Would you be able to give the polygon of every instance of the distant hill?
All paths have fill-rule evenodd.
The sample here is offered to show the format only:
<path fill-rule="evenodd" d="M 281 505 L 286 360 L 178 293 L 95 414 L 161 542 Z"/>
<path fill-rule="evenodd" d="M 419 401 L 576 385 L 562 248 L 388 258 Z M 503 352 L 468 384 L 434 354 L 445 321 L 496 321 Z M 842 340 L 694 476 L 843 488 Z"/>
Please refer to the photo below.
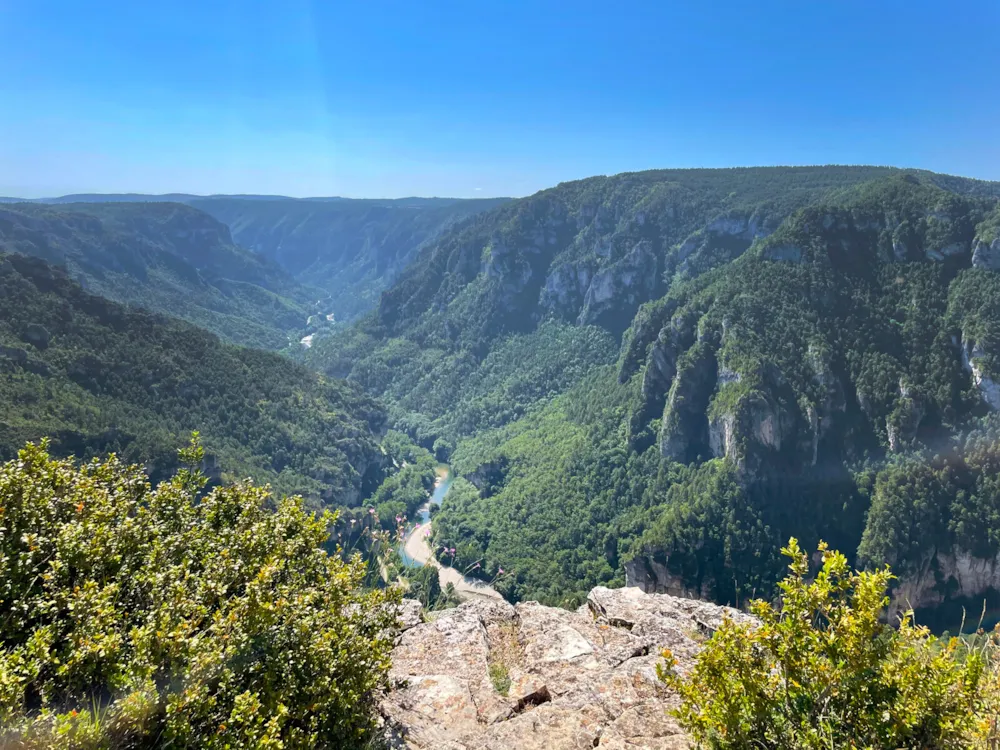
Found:
<path fill-rule="evenodd" d="M 570 182 L 478 215 L 431 241 L 359 324 L 320 341 L 306 356 L 314 366 L 351 379 L 386 399 L 393 424 L 442 454 L 480 490 L 446 500 L 434 523 L 437 545 L 462 549 L 463 559 L 519 571 L 503 583 L 504 594 L 574 606 L 591 585 L 623 583 L 734 602 L 769 590 L 784 564 L 776 552 L 794 534 L 808 547 L 823 539 L 869 566 L 889 562 L 903 579 L 896 595 L 927 608 L 1000 589 L 1000 570 L 992 562 L 1000 550 L 1000 496 L 994 479 L 1000 460 L 1000 184 L 911 170 L 832 166 L 650 171 Z M 986 572 L 974 580 L 961 573 L 971 565 Z"/>
<path fill-rule="evenodd" d="M 321 196 L 298 198 L 279 195 L 249 194 L 222 194 L 202 195 L 183 193 L 151 194 L 135 193 L 78 193 L 54 197 L 38 198 L 0 197 L 0 202 L 57 204 L 70 203 L 85 203 L 172 202 L 189 203 L 193 201 L 214 200 L 281 201 L 361 203 L 372 205 L 419 207 L 443 206 L 464 201 L 465 199 L 437 197 L 373 198 L 360 199 L 335 196 Z"/>
<path fill-rule="evenodd" d="M 54 453 L 85 458 L 113 451 L 129 460 L 146 464 L 156 480 L 176 467 L 176 449 L 185 444 L 191 431 L 199 429 L 210 457 L 206 468 L 217 479 L 232 480 L 250 476 L 286 492 L 300 492 L 318 503 L 349 504 L 356 502 L 368 476 L 379 473 L 382 456 L 378 443 L 385 426 L 385 413 L 373 400 L 344 382 L 323 378 L 277 354 L 223 344 L 216 336 L 190 324 L 140 309 L 131 309 L 86 292 L 61 270 L 36 258 L 0 254 L 0 458 L 10 458 L 24 442 L 50 436 Z"/>
<path fill-rule="evenodd" d="M 0 251 L 30 254 L 66 268 L 70 275 L 89 290 L 117 301 L 177 316 L 202 326 L 234 342 L 277 349 L 288 345 L 290 333 L 297 339 L 322 292 L 302 286 L 272 261 L 234 245 L 227 227 L 201 210 L 176 203 L 106 203 L 6 204 L 0 207 Z"/>
<path fill-rule="evenodd" d="M 37 204 L 150 204 L 170 202 L 192 205 L 229 226 L 234 242 L 272 260 L 305 285 L 316 288 L 323 304 L 309 313 L 318 313 L 308 332 L 327 328 L 327 314 L 339 322 L 347 322 L 375 307 L 379 297 L 425 245 L 448 228 L 480 212 L 499 206 L 509 199 L 468 199 L 411 197 L 396 199 L 354 199 L 335 197 L 294 198 L 268 195 L 199 195 L 178 193 L 158 195 L 136 194 L 78 194 L 25 201 Z M 0 203 L 19 200 L 0 198 Z"/>
<path fill-rule="evenodd" d="M 382 293 L 417 255 L 422 247 L 453 226 L 479 213 L 502 204 L 506 199 L 467 200 L 411 198 L 395 200 L 313 199 L 299 200 L 251 200 L 244 197 L 214 197 L 190 201 L 193 205 L 228 225 L 236 242 L 277 263 L 302 282 L 322 288 L 328 295 L 326 305 L 339 322 L 349 321 L 373 308 Z"/>

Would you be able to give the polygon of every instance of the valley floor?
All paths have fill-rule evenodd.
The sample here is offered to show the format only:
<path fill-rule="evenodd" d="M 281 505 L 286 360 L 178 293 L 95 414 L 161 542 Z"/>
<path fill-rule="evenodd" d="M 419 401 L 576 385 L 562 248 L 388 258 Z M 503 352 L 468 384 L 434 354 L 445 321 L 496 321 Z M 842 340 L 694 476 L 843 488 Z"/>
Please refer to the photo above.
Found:
<path fill-rule="evenodd" d="M 404 548 L 407 555 L 415 561 L 423 565 L 431 565 L 439 568 L 439 580 L 442 588 L 446 587 L 449 583 L 454 585 L 455 591 L 464 596 L 472 595 L 502 600 L 502 596 L 490 585 L 480 580 L 468 576 L 464 576 L 455 568 L 441 565 L 433 556 L 431 549 L 427 542 L 426 532 L 430 530 L 432 524 L 428 522 L 415 527 L 406 539 Z"/>

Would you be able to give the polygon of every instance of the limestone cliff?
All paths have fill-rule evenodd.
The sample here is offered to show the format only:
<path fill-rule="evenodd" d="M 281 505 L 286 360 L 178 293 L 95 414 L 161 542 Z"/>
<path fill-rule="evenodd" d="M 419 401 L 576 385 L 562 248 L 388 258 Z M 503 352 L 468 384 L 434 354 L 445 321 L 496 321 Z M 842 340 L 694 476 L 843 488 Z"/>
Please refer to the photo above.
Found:
<path fill-rule="evenodd" d="M 977 239 L 973 248 L 972 265 L 977 268 L 981 268 L 994 271 L 1000 270 L 1000 238 L 996 238 L 988 243 L 983 239 Z"/>
<path fill-rule="evenodd" d="M 427 622 L 418 623 L 416 603 L 407 603 L 404 630 L 393 653 L 392 689 L 381 705 L 390 746 L 396 748 L 466 750 L 593 748 L 645 748 L 667 750 L 691 747 L 687 738 L 667 712 L 678 700 L 655 676 L 662 648 L 671 648 L 682 670 L 690 668 L 704 639 L 720 624 L 724 613 L 739 621 L 749 618 L 743 613 L 701 601 L 644 593 L 636 588 L 610 590 L 599 586 L 591 591 L 586 605 L 574 612 L 527 602 L 516 605 L 492 601 L 474 601 L 441 613 L 428 613 Z"/>
<path fill-rule="evenodd" d="M 1000 585 L 1000 555 L 990 558 L 976 557 L 968 551 L 956 548 L 949 550 L 933 550 L 923 558 L 918 568 L 912 573 L 901 576 L 893 590 L 890 606 L 890 618 L 894 619 L 898 614 L 909 609 L 921 609 L 937 607 L 950 599 L 980 599 Z M 979 614 L 973 611 L 970 616 Z"/>
<path fill-rule="evenodd" d="M 716 379 L 716 360 L 713 348 L 704 341 L 689 349 L 678 364 L 676 376 L 669 391 L 662 421 L 660 440 L 661 455 L 676 461 L 688 462 L 700 456 L 707 457 L 709 453 L 709 438 L 706 411 L 714 391 Z"/>
<path fill-rule="evenodd" d="M 961 351 L 963 367 L 972 375 L 973 382 L 979 391 L 984 402 L 994 411 L 1000 410 L 1000 384 L 990 377 L 983 366 L 982 361 L 985 357 L 985 353 L 981 345 L 972 341 L 969 337 L 963 335 L 961 346 Z"/>

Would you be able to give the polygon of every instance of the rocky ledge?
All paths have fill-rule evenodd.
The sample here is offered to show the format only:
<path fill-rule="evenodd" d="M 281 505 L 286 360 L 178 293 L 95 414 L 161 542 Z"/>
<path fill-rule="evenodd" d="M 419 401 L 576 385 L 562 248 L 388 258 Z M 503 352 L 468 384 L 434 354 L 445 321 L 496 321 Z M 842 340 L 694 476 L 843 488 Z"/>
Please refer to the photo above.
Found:
<path fill-rule="evenodd" d="M 591 591 L 586 605 L 574 612 L 530 602 L 514 605 L 496 601 L 471 601 L 423 622 L 409 602 L 400 640 L 393 653 L 391 679 L 394 686 L 381 705 L 390 744 L 393 748 L 468 750 L 594 748 L 648 748 L 660 750 L 689 747 L 689 741 L 667 711 L 678 704 L 676 696 L 657 680 L 656 669 L 663 648 L 671 648 L 683 669 L 690 668 L 701 644 L 721 622 L 724 613 L 739 621 L 749 617 L 743 613 L 701 601 L 643 592 L 638 588 L 608 589 L 599 587 Z"/>

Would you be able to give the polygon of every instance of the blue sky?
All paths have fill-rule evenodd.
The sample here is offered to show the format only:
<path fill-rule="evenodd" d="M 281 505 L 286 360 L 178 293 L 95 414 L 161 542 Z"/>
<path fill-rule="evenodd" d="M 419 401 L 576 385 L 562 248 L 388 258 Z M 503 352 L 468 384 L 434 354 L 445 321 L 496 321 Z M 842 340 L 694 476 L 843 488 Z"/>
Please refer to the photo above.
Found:
<path fill-rule="evenodd" d="M 85 191 L 269 193 L 363 197 L 524 195 L 566 180 L 601 174 L 661 167 L 836 163 L 892 164 L 1000 180 L 1000 1 L 941 2 L 865 0 L 589 2 L 520 1 L 180 0 L 153 3 L 63 0 L 0 0 L 0 194 L 33 197 Z"/>

